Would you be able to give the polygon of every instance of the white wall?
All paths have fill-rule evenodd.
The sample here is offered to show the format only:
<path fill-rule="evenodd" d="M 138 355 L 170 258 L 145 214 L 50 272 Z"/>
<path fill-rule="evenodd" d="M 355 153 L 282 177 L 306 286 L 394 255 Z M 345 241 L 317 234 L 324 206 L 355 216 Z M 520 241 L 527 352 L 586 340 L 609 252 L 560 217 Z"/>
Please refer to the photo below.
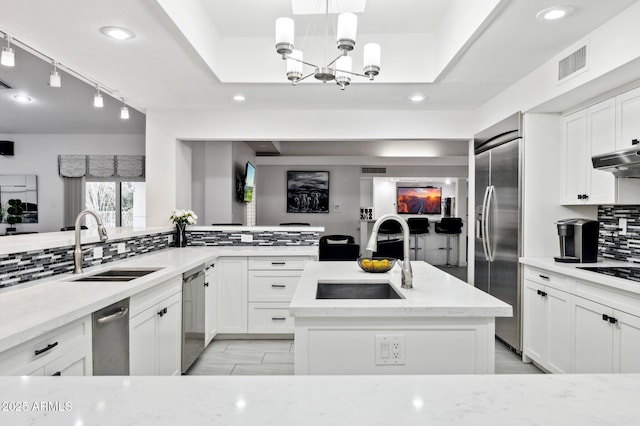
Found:
<path fill-rule="evenodd" d="M 575 217 L 583 217 L 597 220 L 597 206 L 563 206 L 559 205 L 562 195 L 561 133 L 560 114 L 525 114 L 523 127 L 524 131 L 524 154 L 525 158 L 524 173 L 523 204 L 523 256 L 534 257 L 559 255 L 559 246 L 555 222 L 560 219 Z"/>
<path fill-rule="evenodd" d="M 314 226 L 325 226 L 325 234 L 344 234 L 351 235 L 358 240 L 359 230 L 360 170 L 359 166 L 331 166 L 321 165 L 314 167 L 296 167 L 281 165 L 279 166 L 258 166 L 256 171 L 257 187 L 257 226 L 276 225 L 283 222 L 306 222 Z M 329 213 L 286 213 L 287 170 L 308 170 L 329 171 Z M 334 210 L 335 204 L 340 204 L 340 212 Z"/>
<path fill-rule="evenodd" d="M 62 178 L 58 174 L 58 155 L 144 155 L 144 135 L 63 134 L 0 134 L 0 139 L 14 141 L 15 153 L 13 157 L 0 156 L 0 174 L 6 175 L 21 174 L 37 175 L 38 184 L 38 200 L 39 220 L 38 224 L 27 224 L 17 225 L 18 230 L 44 232 L 58 231 L 63 225 L 64 203 Z M 7 224 L 1 224 L 0 233 L 4 233 Z"/>

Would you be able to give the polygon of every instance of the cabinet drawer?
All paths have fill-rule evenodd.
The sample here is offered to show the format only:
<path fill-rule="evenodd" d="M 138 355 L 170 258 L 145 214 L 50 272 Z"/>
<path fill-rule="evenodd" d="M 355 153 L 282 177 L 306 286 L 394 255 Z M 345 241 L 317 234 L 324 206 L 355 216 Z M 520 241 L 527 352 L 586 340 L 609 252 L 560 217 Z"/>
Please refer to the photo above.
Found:
<path fill-rule="evenodd" d="M 248 301 L 252 302 L 290 302 L 297 286 L 301 275 L 301 271 L 249 271 Z"/>
<path fill-rule="evenodd" d="M 33 339 L 29 341 L 7 350 L 0 354 L 0 375 L 9 375 L 19 371 L 23 371 L 28 364 L 34 363 L 30 368 L 36 369 L 60 356 L 83 343 L 87 343 L 91 346 L 91 317 L 88 316 L 51 331 L 42 336 Z"/>
<path fill-rule="evenodd" d="M 294 333 L 294 328 L 293 317 L 289 316 L 289 303 L 249 303 L 248 318 L 248 333 Z"/>
<path fill-rule="evenodd" d="M 177 293 L 182 291 L 182 276 L 179 275 L 157 285 L 140 293 L 131 296 L 130 301 L 130 312 L 129 317 L 131 318 L 137 315 L 169 297 Z"/>
<path fill-rule="evenodd" d="M 303 270 L 309 258 L 305 256 L 284 256 L 280 257 L 249 257 L 248 262 L 248 270 Z"/>
<path fill-rule="evenodd" d="M 564 290 L 568 290 L 569 284 L 569 280 L 566 276 L 554 273 L 544 270 L 535 268 L 527 267 L 524 273 L 524 278 L 543 285 L 553 287 L 557 289 Z"/>

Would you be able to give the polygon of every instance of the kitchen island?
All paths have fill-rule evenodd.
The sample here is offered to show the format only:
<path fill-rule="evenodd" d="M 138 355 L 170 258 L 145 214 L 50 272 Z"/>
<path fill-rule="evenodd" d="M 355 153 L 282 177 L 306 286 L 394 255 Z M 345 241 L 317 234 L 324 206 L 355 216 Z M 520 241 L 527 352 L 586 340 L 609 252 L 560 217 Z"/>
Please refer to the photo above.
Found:
<path fill-rule="evenodd" d="M 294 317 L 296 350 L 295 355 L 295 374 L 490 374 L 494 372 L 495 317 L 513 315 L 511 306 L 424 262 L 412 262 L 413 274 L 413 289 L 401 289 L 401 267 L 397 265 L 387 273 L 374 274 L 364 272 L 353 262 L 310 262 L 305 269 L 290 306 L 290 313 Z M 330 284 L 387 283 L 401 297 L 394 299 L 317 299 L 318 283 Z"/>

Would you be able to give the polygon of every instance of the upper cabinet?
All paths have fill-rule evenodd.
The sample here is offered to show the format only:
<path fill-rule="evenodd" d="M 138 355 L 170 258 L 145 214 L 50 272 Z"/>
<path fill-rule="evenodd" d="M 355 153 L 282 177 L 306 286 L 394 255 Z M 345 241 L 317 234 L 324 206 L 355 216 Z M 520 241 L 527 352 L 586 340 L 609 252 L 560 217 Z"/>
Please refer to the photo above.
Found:
<path fill-rule="evenodd" d="M 616 110 L 616 136 L 615 150 L 622 150 L 636 145 L 640 148 L 637 143 L 640 139 L 640 88 L 638 88 L 622 94 L 615 98 Z"/>
<path fill-rule="evenodd" d="M 623 95 L 603 101 L 587 108 L 562 117 L 563 195 L 563 205 L 572 205 L 628 204 L 640 202 L 638 179 L 616 179 L 611 172 L 594 169 L 591 160 L 592 156 L 611 152 L 622 148 L 618 146 L 621 131 L 621 104 L 626 106 L 625 115 L 630 117 L 634 107 L 637 119 L 634 124 L 630 118 L 623 119 L 630 125 L 624 126 L 627 133 L 633 133 L 631 123 L 638 128 L 637 134 L 640 138 L 640 89 L 637 89 L 633 102 L 630 97 L 628 103 L 621 99 Z M 631 146 L 630 138 L 627 146 Z M 628 96 L 631 92 L 623 94 Z"/>

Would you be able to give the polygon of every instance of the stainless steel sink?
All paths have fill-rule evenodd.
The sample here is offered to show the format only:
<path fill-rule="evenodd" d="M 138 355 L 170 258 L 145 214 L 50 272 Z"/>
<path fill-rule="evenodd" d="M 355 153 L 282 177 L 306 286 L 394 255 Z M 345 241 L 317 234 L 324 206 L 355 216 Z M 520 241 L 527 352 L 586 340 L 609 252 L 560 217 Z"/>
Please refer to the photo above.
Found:
<path fill-rule="evenodd" d="M 97 282 L 123 282 L 130 281 L 157 271 L 163 268 L 113 268 L 108 270 L 78 278 L 72 281 Z"/>
<path fill-rule="evenodd" d="M 388 282 L 354 283 L 324 282 L 318 282 L 316 295 L 316 299 L 401 299 L 403 298 Z"/>

